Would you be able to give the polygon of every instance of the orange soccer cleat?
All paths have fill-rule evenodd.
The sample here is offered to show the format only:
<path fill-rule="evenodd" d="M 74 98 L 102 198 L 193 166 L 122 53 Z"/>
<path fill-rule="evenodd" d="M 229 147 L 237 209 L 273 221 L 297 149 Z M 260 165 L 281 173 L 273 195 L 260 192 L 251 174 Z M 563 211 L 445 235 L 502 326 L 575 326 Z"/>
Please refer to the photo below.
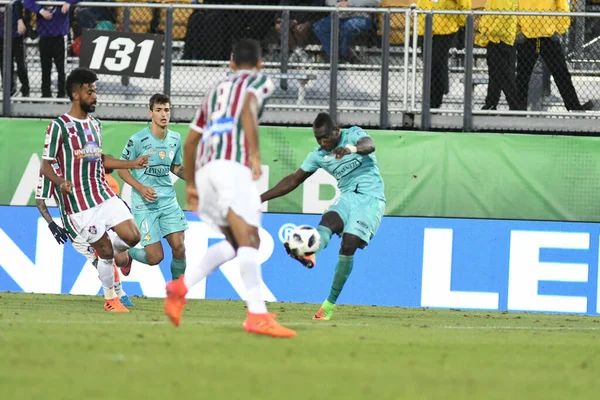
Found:
<path fill-rule="evenodd" d="M 107 311 L 112 312 L 120 312 L 127 313 L 130 311 L 124 306 L 123 306 L 118 297 L 116 297 L 112 299 L 105 299 L 104 309 Z"/>
<path fill-rule="evenodd" d="M 168 283 L 166 287 L 167 297 L 165 298 L 164 309 L 166 314 L 175 326 L 179 326 L 182 312 L 186 303 L 185 296 L 188 291 L 183 281 L 184 277 L 182 274 L 179 278 Z"/>
<path fill-rule="evenodd" d="M 269 313 L 263 314 L 255 314 L 248 312 L 247 317 L 243 324 L 243 327 L 248 333 L 252 333 L 274 337 L 288 338 L 296 336 L 296 332 L 279 324 L 275 319 L 274 315 Z"/>

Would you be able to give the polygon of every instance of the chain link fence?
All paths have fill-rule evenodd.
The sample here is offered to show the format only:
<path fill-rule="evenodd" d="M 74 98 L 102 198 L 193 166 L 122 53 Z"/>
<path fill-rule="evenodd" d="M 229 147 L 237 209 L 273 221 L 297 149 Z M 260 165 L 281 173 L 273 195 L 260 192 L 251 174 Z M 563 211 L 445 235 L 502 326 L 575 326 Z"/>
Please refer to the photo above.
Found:
<path fill-rule="evenodd" d="M 277 89 L 269 104 L 264 120 L 269 123 L 289 124 L 310 122 L 316 111 L 326 110 L 336 115 L 341 122 L 386 127 L 406 126 L 427 129 L 494 129 L 522 115 L 548 115 L 577 120 L 593 131 L 599 78 L 600 42 L 600 14 L 559 14 L 535 10 L 536 16 L 519 13 L 516 6 L 507 10 L 423 10 L 407 8 L 407 0 L 382 0 L 380 8 L 325 7 L 325 1 L 246 1 L 255 5 L 217 5 L 215 0 L 196 5 L 192 0 L 168 0 L 115 2 L 85 2 L 66 7 L 61 3 L 18 0 L 11 3 L 2 0 L 2 35 L 10 27 L 10 40 L 4 38 L 3 55 L 9 47 L 11 61 L 4 57 L 3 72 L 12 69 L 13 74 L 3 76 L 3 104 L 2 115 L 52 117 L 69 103 L 64 90 L 64 77 L 80 63 L 82 32 L 87 29 L 158 34 L 164 35 L 161 75 L 156 79 L 102 74 L 98 83 L 100 118 L 145 119 L 147 99 L 156 92 L 170 94 L 174 106 L 173 119 L 183 121 L 190 119 L 199 101 L 209 87 L 227 75 L 232 44 L 241 38 L 254 38 L 262 44 L 265 71 L 276 81 Z M 302 4 L 308 7 L 283 7 L 279 4 Z M 5 14 L 9 7 L 14 18 L 8 21 Z M 514 126 L 522 128 L 522 121 Z"/>

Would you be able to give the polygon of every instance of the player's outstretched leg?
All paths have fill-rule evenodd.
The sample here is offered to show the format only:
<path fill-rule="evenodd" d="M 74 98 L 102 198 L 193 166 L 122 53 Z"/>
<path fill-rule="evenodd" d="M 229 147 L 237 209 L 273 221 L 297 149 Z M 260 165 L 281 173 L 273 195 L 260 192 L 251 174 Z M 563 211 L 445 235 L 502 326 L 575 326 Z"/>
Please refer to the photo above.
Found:
<path fill-rule="evenodd" d="M 332 235 L 332 230 L 325 226 L 320 225 L 316 228 L 320 236 L 320 244 L 319 248 L 316 253 L 308 256 L 300 256 L 295 253 L 289 246 L 288 242 L 284 242 L 284 246 L 287 253 L 294 259 L 300 262 L 304 267 L 309 268 L 313 268 L 316 264 L 316 254 L 325 248 L 326 248 L 329 242 Z"/>
<path fill-rule="evenodd" d="M 228 238 L 238 245 L 236 254 L 239 261 L 241 279 L 246 289 L 247 317 L 243 323 L 243 327 L 246 332 L 274 337 L 288 338 L 295 336 L 296 332 L 281 325 L 275 320 L 275 316 L 267 311 L 266 304 L 261 292 L 261 267 L 258 261 L 258 250 L 260 243 L 260 238 L 258 232 L 259 223 L 251 225 L 244 219 L 230 209 L 227 215 L 227 220 L 229 224 L 229 228 L 225 233 Z M 229 231 L 234 238 L 229 237 Z"/>
<path fill-rule="evenodd" d="M 345 233 L 342 239 L 339 258 L 336 266 L 333 280 L 329 295 L 327 299 L 322 305 L 318 311 L 313 317 L 314 320 L 330 320 L 335 310 L 335 304 L 345 284 L 353 269 L 354 258 L 354 254 L 357 248 L 363 248 L 367 245 L 361 238 L 353 234 Z"/>
<path fill-rule="evenodd" d="M 196 284 L 204 279 L 216 268 L 235 257 L 235 249 L 228 241 L 224 240 L 209 247 L 203 258 L 199 264 L 188 269 L 187 274 L 183 275 L 167 284 L 167 296 L 165 300 L 165 312 L 171 321 L 175 326 L 179 326 L 182 312 L 185 305 L 185 296 L 189 290 Z"/>

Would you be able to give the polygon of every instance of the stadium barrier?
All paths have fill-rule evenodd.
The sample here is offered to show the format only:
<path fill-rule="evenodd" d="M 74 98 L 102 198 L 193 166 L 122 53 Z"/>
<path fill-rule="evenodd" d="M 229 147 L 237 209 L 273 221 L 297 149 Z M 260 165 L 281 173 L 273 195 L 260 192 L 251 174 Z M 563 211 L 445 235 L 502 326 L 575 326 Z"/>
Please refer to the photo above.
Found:
<path fill-rule="evenodd" d="M 384 217 L 379 231 L 366 250 L 358 251 L 353 272 L 338 302 L 346 304 L 573 313 L 600 315 L 598 271 L 600 231 L 598 224 L 549 222 Z M 96 269 L 73 250 L 71 244 L 58 245 L 35 207 L 0 206 L 0 291 L 97 295 L 101 289 Z M 317 266 L 308 271 L 286 255 L 282 242 L 296 224 L 317 224 L 320 217 L 313 215 L 281 214 L 265 214 L 259 256 L 263 266 L 263 293 L 268 301 L 285 301 L 321 303 L 328 294 L 340 240 L 334 237 L 326 250 L 319 253 Z M 147 266 L 134 262 L 131 274 L 121 279 L 128 295 L 165 297 L 165 280 L 170 280 L 170 255 L 167 251 L 161 266 Z M 235 259 L 222 266 L 190 292 L 189 298 L 226 299 L 244 299 L 245 294 Z M 191 227 L 186 233 L 187 262 L 190 267 L 200 261 L 207 247 L 221 237 L 190 213 L 186 213 Z M 56 217 L 56 208 L 50 211 Z"/>
<path fill-rule="evenodd" d="M 537 135 L 410 132 L 368 130 L 377 144 L 376 155 L 384 181 L 387 200 L 386 216 L 411 216 L 600 222 L 600 182 L 597 178 L 600 168 L 600 142 L 599 138 Z M 33 205 L 43 145 L 43 136 L 49 121 L 0 119 L 0 137 L 1 181 L 0 205 Z M 260 141 L 264 175 L 258 183 L 261 192 L 298 168 L 308 153 L 317 146 L 310 128 L 262 127 Z M 290 213 L 322 213 L 334 200 L 337 193 L 334 178 L 320 170 L 294 192 L 266 204 L 264 209 L 271 212 Z M 126 123 L 104 122 L 104 153 L 119 157 L 130 136 L 146 127 L 145 123 Z M 170 128 L 181 133 L 184 139 L 189 129 L 187 124 L 171 124 Z M 185 202 L 183 182 L 175 183 L 180 204 Z M 130 199 L 131 188 L 123 185 L 121 195 L 126 200 Z"/>
<path fill-rule="evenodd" d="M 71 10 L 71 29 L 67 39 L 65 63 L 67 72 L 83 63 L 100 72 L 98 114 L 101 118 L 139 120 L 145 118 L 147 98 L 158 91 L 171 95 L 177 110 L 172 117 L 181 122 L 191 118 L 201 97 L 213 83 L 228 73 L 231 42 L 242 37 L 250 37 L 261 41 L 265 60 L 264 71 L 273 75 L 277 88 L 264 116 L 264 121 L 279 124 L 309 124 L 316 111 L 328 111 L 344 124 L 356 123 L 383 128 L 398 127 L 427 130 L 437 129 L 564 132 L 599 132 L 597 102 L 600 50 L 597 32 L 598 6 L 580 1 L 570 13 L 481 10 L 485 2 L 473 1 L 473 10 L 431 10 L 411 9 L 409 0 L 383 0 L 381 8 L 281 7 L 276 0 L 257 2 L 268 6 L 225 4 L 201 4 L 188 0 L 81 2 Z M 57 75 L 52 74 L 52 96 L 42 98 L 39 38 L 35 13 L 26 13 L 27 31 L 20 46 L 14 43 L 10 34 L 4 40 L 2 116 L 54 116 L 68 101 L 57 89 Z M 522 107 L 510 109 L 503 95 L 499 100 L 487 95 L 489 83 L 506 81 L 507 76 L 492 73 L 488 63 L 515 73 L 515 48 L 521 56 L 518 63 L 531 66 L 531 75 L 517 80 L 518 91 L 524 95 Z M 335 38 L 346 35 L 344 25 L 350 16 L 365 17 L 369 23 L 350 43 L 348 52 L 341 48 L 343 41 L 320 42 L 329 29 Z M 29 88 L 9 72 L 11 53 L 23 53 L 29 80 Z M 530 27 L 529 38 L 544 35 L 540 54 L 514 33 L 517 19 Z M 500 38 L 508 43 L 504 55 L 487 56 L 498 31 L 509 32 Z M 10 14 L 15 6 L 10 0 L 0 0 L 0 9 Z M 300 38 L 295 20 L 307 24 L 306 35 Z M 57 11 L 61 2 L 39 2 Z M 560 21 L 556 34 L 548 31 L 555 21 Z M 13 20 L 8 19 L 3 29 L 10 31 Z M 82 45 L 86 32 L 92 32 L 89 41 Z M 92 19 L 90 10 L 98 11 Z M 330 17 L 330 24 L 320 22 Z M 57 93 L 63 98 L 50 98 Z"/>

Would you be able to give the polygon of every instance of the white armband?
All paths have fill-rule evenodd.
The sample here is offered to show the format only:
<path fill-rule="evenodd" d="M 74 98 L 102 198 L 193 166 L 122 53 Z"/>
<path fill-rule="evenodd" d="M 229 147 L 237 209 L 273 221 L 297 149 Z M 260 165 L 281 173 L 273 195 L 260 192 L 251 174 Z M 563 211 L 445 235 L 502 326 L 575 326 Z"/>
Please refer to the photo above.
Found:
<path fill-rule="evenodd" d="M 353 145 L 349 144 L 348 144 L 344 146 L 346 147 L 344 148 L 347 148 L 350 152 L 351 154 L 356 153 L 357 153 L 357 147 Z"/>

